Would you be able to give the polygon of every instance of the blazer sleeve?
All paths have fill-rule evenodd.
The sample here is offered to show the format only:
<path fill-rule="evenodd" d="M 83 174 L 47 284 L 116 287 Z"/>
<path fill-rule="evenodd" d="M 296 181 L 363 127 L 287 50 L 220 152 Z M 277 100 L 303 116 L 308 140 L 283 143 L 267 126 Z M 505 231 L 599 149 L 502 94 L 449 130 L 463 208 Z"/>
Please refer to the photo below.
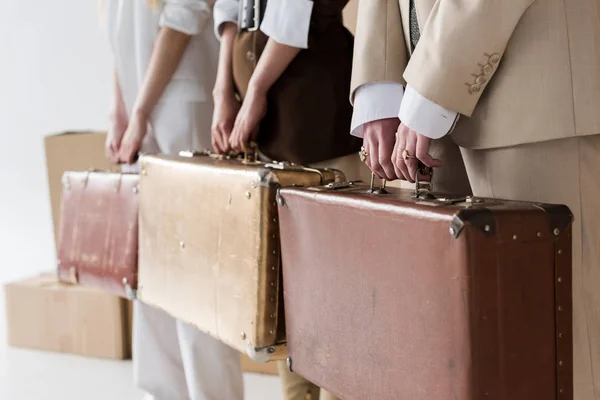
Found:
<path fill-rule="evenodd" d="M 424 27 L 419 41 L 404 73 L 405 80 L 418 92 L 426 98 L 447 109 L 456 111 L 470 117 L 485 88 L 497 69 L 512 33 L 522 16 L 535 0 L 437 0 Z"/>
<path fill-rule="evenodd" d="M 404 85 L 403 73 L 407 67 L 408 55 L 403 30 L 398 0 L 361 0 L 358 4 L 358 13 L 355 40 L 353 66 L 350 97 L 350 101 L 354 104 L 354 95 L 359 87 L 366 84 L 380 82 L 392 82 Z"/>

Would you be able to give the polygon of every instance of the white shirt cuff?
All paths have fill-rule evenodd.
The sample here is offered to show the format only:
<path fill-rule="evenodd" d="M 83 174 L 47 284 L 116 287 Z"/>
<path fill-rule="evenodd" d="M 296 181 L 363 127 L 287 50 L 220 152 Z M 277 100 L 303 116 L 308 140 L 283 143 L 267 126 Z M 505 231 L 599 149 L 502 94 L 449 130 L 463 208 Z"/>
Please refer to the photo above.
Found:
<path fill-rule="evenodd" d="M 159 22 L 159 27 L 167 27 L 189 35 L 195 35 L 201 32 L 211 15 L 210 8 L 206 0 L 167 0 L 162 11 Z"/>
<path fill-rule="evenodd" d="M 268 2 L 266 8 L 261 28 L 262 32 L 279 43 L 290 46 L 304 49 L 308 48 L 308 40 L 311 16 L 313 7 L 313 1 L 309 0 L 277 0 Z"/>
<path fill-rule="evenodd" d="M 431 139 L 438 139 L 450 133 L 453 129 L 459 117 L 459 113 L 447 109 L 431 101 L 424 97 L 409 85 L 407 85 L 403 100 L 400 107 L 399 117 L 403 124 L 412 130 Z"/>
<path fill-rule="evenodd" d="M 397 117 L 402 103 L 404 93 L 404 89 L 401 84 L 393 82 L 379 82 L 361 85 L 357 88 L 354 97 L 354 108 L 351 125 L 351 134 L 358 137 L 363 137 L 363 127 L 365 123 L 371 122 L 377 120 Z"/>
<path fill-rule="evenodd" d="M 215 33 L 216 37 L 220 40 L 222 33 L 221 28 L 224 23 L 229 22 L 235 23 L 237 26 L 238 22 L 239 4 L 239 0 L 216 0 L 213 11 L 214 19 L 214 25 Z"/>

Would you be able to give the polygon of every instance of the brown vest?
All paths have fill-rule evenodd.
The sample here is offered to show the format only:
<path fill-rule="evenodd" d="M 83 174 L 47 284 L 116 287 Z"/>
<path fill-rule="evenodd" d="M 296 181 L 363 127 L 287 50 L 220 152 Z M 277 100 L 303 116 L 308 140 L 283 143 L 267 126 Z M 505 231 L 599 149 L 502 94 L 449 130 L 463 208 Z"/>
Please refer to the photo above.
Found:
<path fill-rule="evenodd" d="M 353 50 L 353 38 L 342 22 L 342 10 L 348 0 L 314 0 L 309 36 L 309 48 L 300 52 L 269 91 L 267 113 L 261 124 L 257 141 L 260 151 L 270 159 L 306 164 L 319 162 L 350 154 L 360 149 L 361 141 L 349 135 L 352 109 L 348 99 L 349 95 Z M 234 46 L 233 63 L 234 78 L 240 97 L 245 96 L 250 78 L 269 38 L 259 31 L 241 31 Z"/>

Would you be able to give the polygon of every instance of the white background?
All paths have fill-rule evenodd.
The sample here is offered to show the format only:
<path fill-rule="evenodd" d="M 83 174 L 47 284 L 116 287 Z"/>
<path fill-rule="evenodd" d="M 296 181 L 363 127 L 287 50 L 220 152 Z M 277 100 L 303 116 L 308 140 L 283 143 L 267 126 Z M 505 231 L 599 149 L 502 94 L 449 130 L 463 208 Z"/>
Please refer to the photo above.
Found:
<path fill-rule="evenodd" d="M 111 58 L 107 42 L 100 27 L 95 0 L 0 0 L 0 248 L 0 284 L 53 269 L 55 256 L 43 144 L 45 134 L 71 130 L 105 129 L 110 96 Z M 105 400 L 138 400 L 142 396 L 131 384 L 131 367 L 129 362 L 117 363 L 6 348 L 3 293 L 0 302 L 0 400 Z M 246 376 L 247 399 L 273 400 L 281 398 L 277 379 L 257 376 Z"/>

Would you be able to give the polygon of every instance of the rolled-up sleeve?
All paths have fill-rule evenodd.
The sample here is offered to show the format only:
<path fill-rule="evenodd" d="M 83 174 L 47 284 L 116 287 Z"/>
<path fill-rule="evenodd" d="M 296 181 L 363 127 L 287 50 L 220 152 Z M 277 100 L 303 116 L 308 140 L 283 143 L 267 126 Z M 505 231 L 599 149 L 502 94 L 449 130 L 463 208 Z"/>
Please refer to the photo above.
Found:
<path fill-rule="evenodd" d="M 166 0 L 160 17 L 159 24 L 160 27 L 167 27 L 180 32 L 190 35 L 195 35 L 201 32 L 211 17 L 211 6 L 207 0 Z"/>
<path fill-rule="evenodd" d="M 239 5 L 239 0 L 216 0 L 214 7 L 214 24 L 215 34 L 220 40 L 222 32 L 222 25 L 227 22 L 231 22 L 237 25 L 238 21 Z"/>
<path fill-rule="evenodd" d="M 261 27 L 261 31 L 271 38 L 280 43 L 290 46 L 304 49 L 308 48 L 308 42 L 310 25 L 313 6 L 313 1 L 309 0 L 278 0 L 268 2 Z"/>

